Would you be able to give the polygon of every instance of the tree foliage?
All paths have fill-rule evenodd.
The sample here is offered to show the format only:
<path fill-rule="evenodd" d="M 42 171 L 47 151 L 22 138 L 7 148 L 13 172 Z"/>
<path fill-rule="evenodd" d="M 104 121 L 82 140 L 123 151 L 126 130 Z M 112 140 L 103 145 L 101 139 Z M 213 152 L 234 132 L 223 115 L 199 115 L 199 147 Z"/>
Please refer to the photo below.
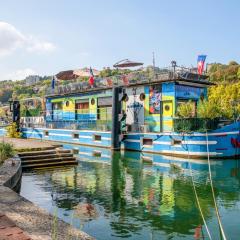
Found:
<path fill-rule="evenodd" d="M 212 119 L 219 118 L 221 114 L 220 108 L 219 108 L 218 104 L 214 104 L 210 101 L 205 100 L 201 101 L 200 101 L 199 105 L 198 103 L 197 115 L 199 118 Z"/>
<path fill-rule="evenodd" d="M 17 131 L 17 126 L 15 122 L 14 122 L 6 128 L 7 132 L 7 136 L 13 138 L 19 138 L 21 137 L 21 133 Z"/>

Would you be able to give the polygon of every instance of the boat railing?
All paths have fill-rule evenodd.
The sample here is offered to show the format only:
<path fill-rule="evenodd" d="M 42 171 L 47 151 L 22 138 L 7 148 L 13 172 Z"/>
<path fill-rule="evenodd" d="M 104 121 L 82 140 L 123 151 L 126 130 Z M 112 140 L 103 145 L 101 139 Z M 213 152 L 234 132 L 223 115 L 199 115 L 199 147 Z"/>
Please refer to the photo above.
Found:
<path fill-rule="evenodd" d="M 173 121 L 174 131 L 177 132 L 203 132 L 201 131 L 205 132 L 207 130 L 215 130 L 219 127 L 220 121 L 220 119 L 218 118 L 211 119 L 207 118 L 199 118 L 195 117 L 193 118 L 174 118 Z"/>
<path fill-rule="evenodd" d="M 94 109 L 93 110 L 89 109 L 79 109 L 71 111 L 53 110 L 45 111 L 41 111 L 38 115 L 28 116 L 30 115 L 21 116 L 21 127 L 26 128 L 26 127 L 35 128 L 44 127 L 48 128 L 61 129 L 89 130 L 99 130 L 110 131 L 112 124 L 112 114 L 111 109 L 106 107 Z"/>
<path fill-rule="evenodd" d="M 155 71 L 137 71 L 131 72 L 127 74 L 117 75 L 106 77 L 94 77 L 94 84 L 91 86 L 88 81 L 84 81 L 80 79 L 75 80 L 68 84 L 60 84 L 62 80 L 58 80 L 54 88 L 50 87 L 46 89 L 46 95 L 62 95 L 72 93 L 84 92 L 93 90 L 102 89 L 110 89 L 116 86 L 128 86 L 142 84 L 150 83 L 154 83 L 182 78 L 186 79 L 188 78 L 190 79 L 194 78 L 199 79 L 196 73 L 195 69 L 191 69 L 182 67 L 176 67 L 175 69 L 171 68 L 162 68 Z"/>

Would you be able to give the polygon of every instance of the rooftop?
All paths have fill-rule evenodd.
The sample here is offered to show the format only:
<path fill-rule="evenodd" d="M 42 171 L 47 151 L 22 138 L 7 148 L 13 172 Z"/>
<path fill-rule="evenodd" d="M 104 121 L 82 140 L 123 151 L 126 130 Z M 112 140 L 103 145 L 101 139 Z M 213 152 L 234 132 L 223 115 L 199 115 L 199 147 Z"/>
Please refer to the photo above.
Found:
<path fill-rule="evenodd" d="M 60 96 L 84 92 L 88 92 L 107 89 L 111 89 L 117 86 L 122 86 L 129 87 L 127 86 L 148 85 L 155 85 L 164 82 L 177 82 L 186 85 L 198 87 L 207 87 L 214 84 L 207 80 L 208 76 L 206 75 L 200 75 L 196 73 L 195 69 L 189 69 L 182 67 L 176 67 L 175 69 L 171 68 L 167 68 L 159 69 L 150 73 L 145 70 L 138 71 L 140 70 L 133 71 L 127 74 L 117 75 L 106 77 L 94 77 L 94 85 L 91 87 L 87 81 L 75 81 L 71 83 L 67 84 L 56 84 L 55 89 L 48 88 L 46 92 L 46 96 Z"/>

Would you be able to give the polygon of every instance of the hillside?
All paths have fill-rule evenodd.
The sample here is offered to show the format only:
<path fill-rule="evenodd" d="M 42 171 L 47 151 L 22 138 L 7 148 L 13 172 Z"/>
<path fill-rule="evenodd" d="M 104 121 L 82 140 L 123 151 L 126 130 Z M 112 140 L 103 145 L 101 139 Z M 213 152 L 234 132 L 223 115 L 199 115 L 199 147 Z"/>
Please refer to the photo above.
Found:
<path fill-rule="evenodd" d="M 218 107 L 219 115 L 228 118 L 235 118 L 239 116 L 240 112 L 240 65 L 234 61 L 230 61 L 227 65 L 216 63 L 211 65 L 209 72 L 208 71 L 210 81 L 214 82 L 217 85 L 212 87 L 209 90 L 208 97 L 209 105 L 214 105 Z"/>

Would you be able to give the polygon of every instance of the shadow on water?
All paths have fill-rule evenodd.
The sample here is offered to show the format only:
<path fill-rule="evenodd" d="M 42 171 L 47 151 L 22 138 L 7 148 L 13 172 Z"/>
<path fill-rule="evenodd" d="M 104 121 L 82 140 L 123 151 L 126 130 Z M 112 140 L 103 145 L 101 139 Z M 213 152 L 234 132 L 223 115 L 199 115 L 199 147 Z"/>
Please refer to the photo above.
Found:
<path fill-rule="evenodd" d="M 207 236 L 204 228 L 202 219 L 197 206 L 193 190 L 189 164 L 187 160 L 148 154 L 144 154 L 153 160 L 154 164 L 145 164 L 142 160 L 142 154 L 135 152 L 112 152 L 107 149 L 98 149 L 98 155 L 94 154 L 96 148 L 66 145 L 65 148 L 79 148 L 78 158 L 80 163 L 77 167 L 63 168 L 30 172 L 23 175 L 21 194 L 32 201 L 52 212 L 57 209 L 59 217 L 99 239 L 115 239 L 119 238 L 142 239 L 202 239 Z M 239 202 L 240 170 L 239 161 L 235 160 L 212 161 L 213 178 L 216 196 L 222 217 L 226 233 L 231 239 L 239 239 L 240 231 L 237 227 L 240 223 L 238 216 L 240 212 L 238 208 Z M 219 231 L 215 214 L 208 174 L 208 166 L 206 160 L 191 160 L 195 184 L 198 196 L 204 216 L 215 240 L 219 238 Z M 234 218 L 234 223 L 228 221 Z"/>

